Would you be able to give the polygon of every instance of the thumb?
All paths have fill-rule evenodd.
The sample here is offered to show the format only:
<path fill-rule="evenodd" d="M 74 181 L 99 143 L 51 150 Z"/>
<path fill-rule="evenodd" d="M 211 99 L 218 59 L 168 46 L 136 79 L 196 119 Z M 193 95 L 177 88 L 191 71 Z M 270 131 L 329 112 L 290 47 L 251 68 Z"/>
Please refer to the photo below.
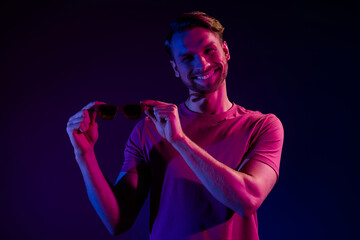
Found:
<path fill-rule="evenodd" d="M 153 107 L 149 107 L 144 109 L 144 113 L 155 123 L 157 120 L 154 114 L 154 112 Z"/>
<path fill-rule="evenodd" d="M 90 125 L 97 125 L 97 123 L 96 119 L 98 110 L 100 105 L 105 104 L 107 103 L 99 101 L 94 101 L 96 102 L 93 102 L 88 105 L 91 108 L 88 108 L 89 115 L 90 119 Z"/>
<path fill-rule="evenodd" d="M 96 120 L 97 112 L 93 107 L 92 109 L 88 109 L 90 120 L 90 125 L 95 125 L 97 124 Z"/>

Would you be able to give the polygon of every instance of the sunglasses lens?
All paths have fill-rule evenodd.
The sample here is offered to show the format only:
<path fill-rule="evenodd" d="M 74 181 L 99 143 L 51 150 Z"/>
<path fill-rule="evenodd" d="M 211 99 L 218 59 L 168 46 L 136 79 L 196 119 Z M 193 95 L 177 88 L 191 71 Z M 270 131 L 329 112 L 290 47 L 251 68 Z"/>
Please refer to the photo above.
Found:
<path fill-rule="evenodd" d="M 122 110 L 125 116 L 129 119 L 136 119 L 140 118 L 143 111 L 142 106 L 139 104 L 127 104 L 129 105 L 124 105 Z"/>
<path fill-rule="evenodd" d="M 115 105 L 107 104 L 102 104 L 101 106 L 100 104 L 98 111 L 99 117 L 103 119 L 108 120 L 114 119 L 115 116 L 117 112 L 117 107 Z"/>

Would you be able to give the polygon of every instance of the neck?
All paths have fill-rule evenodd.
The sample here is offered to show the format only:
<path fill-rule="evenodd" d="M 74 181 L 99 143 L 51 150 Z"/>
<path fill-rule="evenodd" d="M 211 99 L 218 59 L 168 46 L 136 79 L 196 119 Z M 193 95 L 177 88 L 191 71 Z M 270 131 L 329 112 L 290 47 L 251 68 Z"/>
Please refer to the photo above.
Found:
<path fill-rule="evenodd" d="M 189 91 L 189 96 L 185 103 L 186 105 L 191 111 L 199 113 L 203 113 L 216 114 L 224 112 L 228 110 L 232 107 L 232 103 L 229 100 L 227 94 L 225 80 L 221 85 L 219 89 L 211 93 L 205 93 L 207 94 L 200 93 L 190 90 Z"/>

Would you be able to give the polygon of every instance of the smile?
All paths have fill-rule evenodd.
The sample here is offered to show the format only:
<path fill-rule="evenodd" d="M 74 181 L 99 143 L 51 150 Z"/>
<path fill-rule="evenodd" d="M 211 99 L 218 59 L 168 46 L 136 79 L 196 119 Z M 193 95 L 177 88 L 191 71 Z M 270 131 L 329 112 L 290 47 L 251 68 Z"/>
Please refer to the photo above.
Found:
<path fill-rule="evenodd" d="M 205 80 L 211 78 L 218 69 L 213 70 L 208 71 L 208 73 L 204 74 L 198 74 L 194 76 L 193 75 L 193 79 Z"/>

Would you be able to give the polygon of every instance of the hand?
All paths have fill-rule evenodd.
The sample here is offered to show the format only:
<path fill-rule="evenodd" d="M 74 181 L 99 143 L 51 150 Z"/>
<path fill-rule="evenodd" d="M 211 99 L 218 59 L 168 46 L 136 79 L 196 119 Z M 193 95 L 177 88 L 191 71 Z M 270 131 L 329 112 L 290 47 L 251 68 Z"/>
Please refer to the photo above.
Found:
<path fill-rule="evenodd" d="M 87 105 L 80 111 L 71 117 L 69 118 L 66 129 L 71 142 L 74 149 L 75 154 L 78 156 L 83 155 L 92 151 L 94 151 L 94 146 L 98 138 L 98 126 L 95 120 L 96 118 L 96 110 L 99 105 L 105 103 L 97 102 L 92 102 Z"/>
<path fill-rule="evenodd" d="M 176 105 L 158 101 L 150 100 L 146 100 L 141 102 L 141 103 L 151 107 L 145 109 L 145 114 L 152 120 L 156 127 L 159 134 L 171 143 L 172 143 L 185 137 L 185 135 L 182 129 L 179 118 L 177 106 Z"/>

